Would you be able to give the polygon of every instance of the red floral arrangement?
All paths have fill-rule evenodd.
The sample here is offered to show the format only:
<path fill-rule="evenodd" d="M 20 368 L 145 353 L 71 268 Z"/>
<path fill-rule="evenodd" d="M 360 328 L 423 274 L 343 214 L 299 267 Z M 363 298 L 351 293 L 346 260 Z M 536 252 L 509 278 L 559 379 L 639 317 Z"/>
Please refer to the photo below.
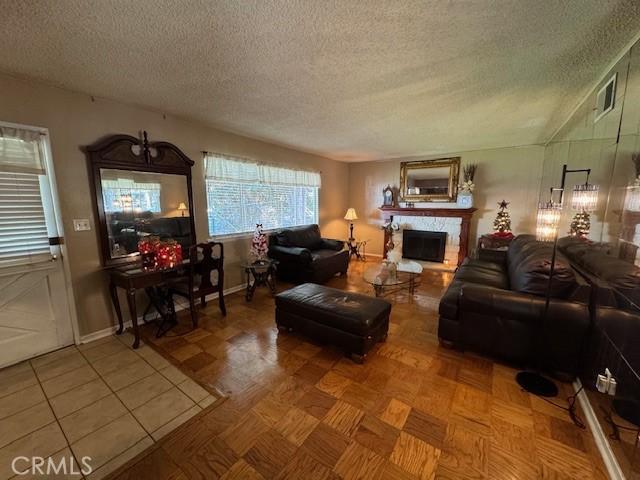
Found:
<path fill-rule="evenodd" d="M 154 269 L 168 269 L 174 267 L 183 261 L 182 248 L 175 240 L 170 240 L 162 242 L 156 237 L 147 237 L 139 241 L 138 246 L 138 250 L 141 256 L 142 264 L 143 269 L 147 270 Z"/>

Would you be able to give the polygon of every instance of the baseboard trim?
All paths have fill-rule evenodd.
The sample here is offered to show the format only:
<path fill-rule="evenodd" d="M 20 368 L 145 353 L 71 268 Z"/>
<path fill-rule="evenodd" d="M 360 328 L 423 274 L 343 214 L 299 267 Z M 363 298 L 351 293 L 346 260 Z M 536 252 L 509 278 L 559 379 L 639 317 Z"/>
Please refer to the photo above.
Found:
<path fill-rule="evenodd" d="M 115 334 L 118 328 L 117 324 L 107 328 L 93 332 L 89 334 L 80 336 L 79 343 L 80 344 L 88 343 Z M 224 295 L 226 296 L 242 290 L 246 288 L 244 284 L 241 284 L 224 290 Z M 206 296 L 206 301 L 217 299 L 219 295 L 217 292 Z M 187 308 L 185 305 L 177 304 L 175 310 L 180 311 Z M 125 329 L 132 327 L 132 321 L 127 321 L 123 323 Z M 139 323 L 143 321 L 141 314 L 138 318 Z"/>
<path fill-rule="evenodd" d="M 585 419 L 593 435 L 597 447 L 601 455 L 609 476 L 613 480 L 625 480 L 625 477 L 606 436 L 599 423 L 596 415 L 588 399 L 586 392 L 583 389 L 578 395 L 578 400 L 585 416 Z M 576 379 L 573 384 L 574 390 L 579 391 L 582 387 L 580 379 Z"/>

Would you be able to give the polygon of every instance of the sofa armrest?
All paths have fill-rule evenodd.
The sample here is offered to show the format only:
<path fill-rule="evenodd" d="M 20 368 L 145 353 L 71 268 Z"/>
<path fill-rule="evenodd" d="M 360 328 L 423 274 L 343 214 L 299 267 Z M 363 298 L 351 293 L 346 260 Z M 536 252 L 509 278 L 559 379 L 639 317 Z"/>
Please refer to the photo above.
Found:
<path fill-rule="evenodd" d="M 305 264 L 310 263 L 312 259 L 310 249 L 299 247 L 287 247 L 276 245 L 269 246 L 269 256 L 275 260 L 287 262 L 295 261 L 300 262 Z"/>
<path fill-rule="evenodd" d="M 482 248 L 478 248 L 477 255 L 479 260 L 497 263 L 502 265 L 506 265 L 507 254 L 507 250 L 488 249 Z"/>
<path fill-rule="evenodd" d="M 339 251 L 343 249 L 344 247 L 344 241 L 332 239 L 322 238 L 322 243 L 320 248 L 323 249 Z"/>

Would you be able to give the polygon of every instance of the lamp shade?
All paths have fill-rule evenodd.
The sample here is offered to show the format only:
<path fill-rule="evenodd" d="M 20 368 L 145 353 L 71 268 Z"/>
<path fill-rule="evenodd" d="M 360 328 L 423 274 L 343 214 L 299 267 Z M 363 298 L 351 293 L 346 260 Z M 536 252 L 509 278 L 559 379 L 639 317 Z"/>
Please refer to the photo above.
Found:
<path fill-rule="evenodd" d="M 184 202 L 180 202 L 177 208 L 177 210 L 187 210 L 187 207 L 185 203 Z"/>
<path fill-rule="evenodd" d="M 356 212 L 354 208 L 348 208 L 348 209 L 344 217 L 345 220 L 357 220 L 358 218 Z"/>
<path fill-rule="evenodd" d="M 625 197 L 624 210 L 629 211 L 636 212 L 640 211 L 640 186 L 633 185 L 628 187 L 627 188 Z"/>
<path fill-rule="evenodd" d="M 548 202 L 540 204 L 537 215 L 536 230 L 536 236 L 537 240 L 546 242 L 554 240 L 557 234 L 561 217 L 562 207 L 560 203 Z"/>
<path fill-rule="evenodd" d="M 586 183 L 581 185 L 575 185 L 572 192 L 571 205 L 573 210 L 585 212 L 592 212 L 596 210 L 597 206 L 599 186 Z"/>

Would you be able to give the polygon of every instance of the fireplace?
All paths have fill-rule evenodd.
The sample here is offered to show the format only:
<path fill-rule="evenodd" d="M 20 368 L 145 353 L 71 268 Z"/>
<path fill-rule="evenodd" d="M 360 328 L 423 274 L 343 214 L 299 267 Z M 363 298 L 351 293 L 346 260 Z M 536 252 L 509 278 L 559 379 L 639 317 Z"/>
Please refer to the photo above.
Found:
<path fill-rule="evenodd" d="M 427 261 L 438 262 L 442 263 L 444 261 L 447 232 L 437 232 L 405 229 L 402 233 L 403 234 L 402 247 L 402 254 L 403 258 Z"/>

